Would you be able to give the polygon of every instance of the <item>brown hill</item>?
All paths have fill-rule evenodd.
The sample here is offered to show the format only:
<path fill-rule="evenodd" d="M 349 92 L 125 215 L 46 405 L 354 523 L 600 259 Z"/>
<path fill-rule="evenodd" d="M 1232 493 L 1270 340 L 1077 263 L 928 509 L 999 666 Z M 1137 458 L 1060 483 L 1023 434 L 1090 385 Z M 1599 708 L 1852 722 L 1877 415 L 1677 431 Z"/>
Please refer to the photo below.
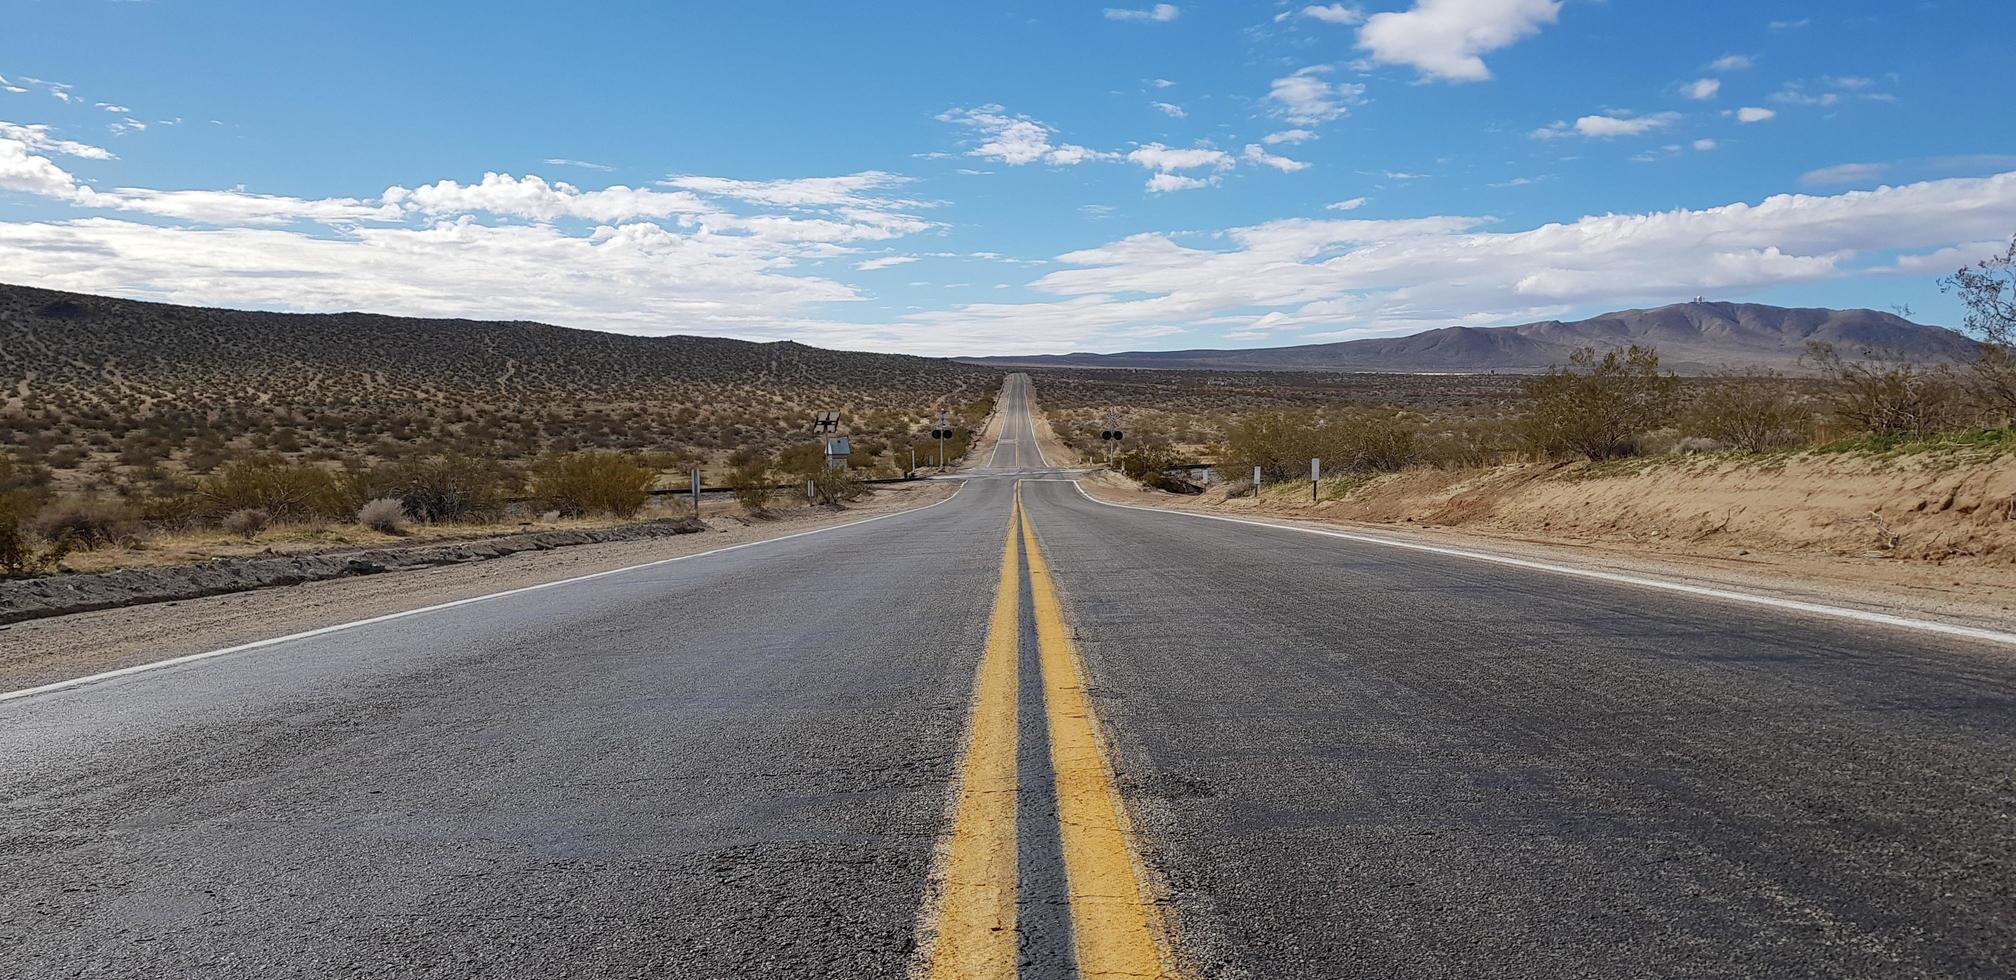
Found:
<path fill-rule="evenodd" d="M 856 438 L 903 438 L 939 405 L 968 405 L 993 394 L 1001 373 L 942 359 L 826 350 L 789 342 L 761 343 L 693 336 L 635 337 L 531 323 L 406 318 L 355 313 L 300 315 L 195 308 L 0 285 L 0 443 L 66 470 L 92 458 L 138 468 L 163 460 L 205 459 L 251 448 L 351 459 L 362 448 L 379 457 L 448 451 L 516 459 L 544 450 L 601 446 L 660 449 L 704 458 L 745 447 L 771 449 L 802 440 L 812 411 L 840 410 Z"/>
<path fill-rule="evenodd" d="M 1687 373 L 1706 373 L 1723 368 L 1764 367 L 1797 372 L 1809 342 L 1829 342 L 1849 353 L 1875 348 L 1921 363 L 1971 359 L 1975 349 L 1971 340 L 1946 328 L 1916 324 L 1893 315 L 1869 310 L 1794 309 L 1752 304 L 1694 302 L 1652 309 L 1622 311 L 1575 322 L 1551 321 L 1497 328 L 1448 327 L 1407 336 L 1288 347 L 1229 350 L 1144 351 L 1122 353 L 970 358 L 968 362 L 996 366 L 1061 366 L 1183 369 L 1402 372 L 1532 372 L 1563 363 L 1576 348 L 1648 345 L 1658 349 L 1666 366 Z"/>

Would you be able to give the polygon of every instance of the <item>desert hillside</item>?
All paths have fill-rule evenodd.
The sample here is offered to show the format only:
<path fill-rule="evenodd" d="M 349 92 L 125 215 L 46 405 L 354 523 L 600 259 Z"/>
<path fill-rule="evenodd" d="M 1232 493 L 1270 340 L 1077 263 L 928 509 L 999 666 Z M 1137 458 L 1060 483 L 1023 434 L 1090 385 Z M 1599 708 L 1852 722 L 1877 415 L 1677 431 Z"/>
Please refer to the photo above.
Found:
<path fill-rule="evenodd" d="M 1694 302 L 1651 309 L 1621 311 L 1575 322 L 1551 321 L 1495 328 L 1452 326 L 1403 337 L 1367 339 L 1324 344 L 1238 350 L 1184 350 L 971 359 L 973 363 L 1000 366 L 1387 372 L 1534 372 L 1565 363 L 1574 349 L 1590 346 L 1605 348 L 1635 344 L 1657 348 L 1667 369 L 1699 375 L 1724 369 L 1760 367 L 1800 373 L 1809 342 L 1828 343 L 1851 354 L 1870 349 L 1920 363 L 1963 361 L 1974 356 L 1975 344 L 1959 333 L 1871 310 L 1795 309 L 1753 304 Z"/>
<path fill-rule="evenodd" d="M 634 337 L 521 322 L 420 319 L 362 314 L 297 315 L 184 307 L 0 285 L 0 443 L 60 471 L 91 467 L 204 471 L 216 461 L 250 449 L 347 459 L 362 450 L 380 458 L 449 453 L 510 460 L 546 451 L 598 447 L 666 451 L 705 462 L 738 450 L 772 451 L 801 440 L 814 410 L 839 410 L 855 435 L 891 444 L 906 437 L 938 407 L 971 405 L 993 395 L 1000 372 L 944 360 L 691 336 Z"/>

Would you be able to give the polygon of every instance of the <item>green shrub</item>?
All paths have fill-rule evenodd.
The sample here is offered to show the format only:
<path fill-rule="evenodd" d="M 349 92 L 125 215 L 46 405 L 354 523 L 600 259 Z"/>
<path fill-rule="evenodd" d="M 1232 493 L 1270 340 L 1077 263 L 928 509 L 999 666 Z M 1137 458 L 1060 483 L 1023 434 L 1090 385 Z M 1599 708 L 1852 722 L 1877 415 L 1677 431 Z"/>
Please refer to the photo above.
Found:
<path fill-rule="evenodd" d="M 1526 405 L 1519 424 L 1530 448 L 1549 455 L 1581 455 L 1596 461 L 1638 454 L 1641 436 L 1668 423 L 1679 382 L 1669 373 L 1660 373 L 1657 351 L 1634 345 L 1625 350 L 1585 348 L 1573 352 L 1569 367 L 1552 369 L 1525 384 Z"/>
<path fill-rule="evenodd" d="M 553 510 L 567 516 L 598 514 L 627 517 L 635 514 L 649 498 L 649 492 L 656 479 L 656 473 L 623 453 L 589 451 L 545 457 L 533 466 L 531 491 L 535 504 L 542 509 Z"/>
<path fill-rule="evenodd" d="M 264 510 L 273 520 L 290 521 L 344 514 L 347 510 L 335 478 L 327 471 L 311 465 L 291 462 L 277 455 L 261 454 L 235 460 L 216 469 L 199 484 L 198 493 L 209 500 L 211 513 L 224 514 L 247 510 Z"/>
<path fill-rule="evenodd" d="M 430 523 L 476 520 L 493 517 L 502 512 L 507 491 L 520 482 L 518 475 L 495 461 L 459 456 L 442 456 L 418 461 L 387 464 L 344 474 L 342 481 L 347 505 L 354 511 L 377 499 L 396 498 L 410 518 Z"/>
<path fill-rule="evenodd" d="M 1860 359 L 1849 360 L 1828 343 L 1809 343 L 1807 357 L 1831 382 L 1832 409 L 1837 418 L 1854 429 L 1878 436 L 1900 436 L 1921 439 L 1943 431 L 1962 427 L 1972 418 L 1966 392 L 1951 368 L 1945 365 L 1925 366 L 1871 350 L 1862 350 Z"/>
<path fill-rule="evenodd" d="M 774 492 L 766 463 L 759 458 L 746 460 L 731 470 L 729 484 L 736 502 L 747 512 L 753 514 L 764 512 Z"/>
<path fill-rule="evenodd" d="M 1684 430 L 1734 449 L 1756 452 L 1803 447 L 1813 436 L 1813 413 L 1799 404 L 1783 378 L 1770 370 L 1757 370 L 1725 375 L 1705 381 L 1682 423 Z"/>

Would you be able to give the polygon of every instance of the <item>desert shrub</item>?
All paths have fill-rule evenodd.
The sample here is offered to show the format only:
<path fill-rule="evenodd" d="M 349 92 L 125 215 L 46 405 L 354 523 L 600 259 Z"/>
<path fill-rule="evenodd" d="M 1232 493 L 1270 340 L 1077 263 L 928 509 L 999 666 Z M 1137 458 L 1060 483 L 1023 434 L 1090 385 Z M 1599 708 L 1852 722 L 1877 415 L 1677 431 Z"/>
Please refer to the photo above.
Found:
<path fill-rule="evenodd" d="M 272 520 L 290 521 L 346 512 L 335 478 L 327 471 L 315 466 L 291 462 L 277 455 L 261 454 L 238 459 L 216 469 L 198 485 L 198 493 L 208 499 L 213 513 L 230 514 L 237 511 L 256 510 L 266 512 Z"/>
<path fill-rule="evenodd" d="M 537 506 L 569 516 L 580 516 L 593 513 L 627 517 L 635 514 L 649 498 L 649 491 L 656 479 L 656 473 L 626 455 L 613 452 L 586 451 L 545 457 L 533 466 L 531 492 Z"/>
<path fill-rule="evenodd" d="M 1977 359 L 1968 364 L 1974 395 L 1989 409 L 1999 413 L 2005 425 L 2016 419 L 2016 238 L 2002 254 L 1970 266 L 1941 281 L 1942 291 L 1957 292 L 1968 310 L 1962 329 L 1974 336 L 1979 348 Z"/>
<path fill-rule="evenodd" d="M 53 475 L 47 466 L 20 460 L 10 453 L 0 452 L 0 493 L 25 492 L 32 496 L 38 496 L 47 490 Z"/>
<path fill-rule="evenodd" d="M 1831 345 L 1816 342 L 1809 345 L 1807 359 L 1829 380 L 1833 414 L 1845 425 L 1873 435 L 1919 438 L 1962 426 L 1970 417 L 1965 392 L 1950 366 L 1917 364 L 1873 350 L 1863 350 L 1861 359 L 1849 360 Z"/>
<path fill-rule="evenodd" d="M 388 464 L 344 474 L 342 481 L 349 504 L 358 509 L 378 499 L 397 498 L 410 518 L 430 523 L 476 520 L 495 516 L 503 510 L 506 492 L 520 481 L 517 473 L 494 461 L 464 456 L 439 456 L 423 460 Z"/>
<path fill-rule="evenodd" d="M 1568 367 L 1554 369 L 1525 383 L 1525 404 L 1519 424 L 1528 446 L 1547 455 L 1581 455 L 1595 461 L 1637 454 L 1642 434 L 1665 425 L 1671 413 L 1678 382 L 1670 373 L 1660 373 L 1657 351 L 1634 345 L 1625 350 L 1600 351 L 1588 347 L 1573 352 Z"/>
<path fill-rule="evenodd" d="M 820 471 L 808 478 L 816 500 L 822 504 L 834 505 L 858 498 L 865 494 L 867 489 L 859 475 L 847 468 L 822 467 Z"/>
<path fill-rule="evenodd" d="M 1357 411 L 1334 415 L 1306 412 L 1266 412 L 1252 414 L 1226 425 L 1224 442 L 1217 453 L 1222 469 L 1247 477 L 1257 466 L 1267 482 L 1291 479 L 1308 472 L 1310 459 L 1322 459 L 1328 472 L 1391 472 L 1419 462 L 1423 455 L 1418 435 L 1406 422 L 1393 414 Z"/>
<path fill-rule="evenodd" d="M 49 542 L 66 541 L 76 548 L 89 550 L 118 543 L 137 540 L 142 528 L 132 508 L 124 502 L 113 498 L 76 496 L 59 498 L 40 509 L 33 518 L 30 527 L 38 535 Z"/>
<path fill-rule="evenodd" d="M 261 508 L 242 508 L 226 514 L 220 521 L 220 526 L 227 532 L 249 538 L 254 537 L 272 525 L 274 519 L 272 514 Z"/>
<path fill-rule="evenodd" d="M 31 540 L 29 524 L 39 504 L 37 496 L 25 490 L 0 491 L 0 576 L 9 578 L 26 576 L 40 571 L 46 563 L 46 556 L 38 552 Z"/>
<path fill-rule="evenodd" d="M 370 501 L 361 506 L 357 514 L 357 523 L 361 526 L 387 534 L 396 535 L 403 533 L 406 525 L 407 513 L 403 503 L 399 498 L 388 497 Z"/>
<path fill-rule="evenodd" d="M 766 463 L 759 459 L 745 461 L 731 470 L 729 484 L 735 500 L 747 513 L 759 513 L 765 510 L 774 493 Z"/>
<path fill-rule="evenodd" d="M 1681 424 L 1688 433 L 1731 448 L 1754 452 L 1794 448 L 1805 444 L 1813 437 L 1813 413 L 1799 404 L 1781 376 L 1770 370 L 1758 370 L 1737 374 L 1726 374 L 1705 382 Z"/>
<path fill-rule="evenodd" d="M 194 493 L 175 491 L 151 493 L 134 498 L 133 503 L 142 522 L 148 526 L 158 527 L 187 528 L 197 525 L 210 515 L 210 500 Z"/>

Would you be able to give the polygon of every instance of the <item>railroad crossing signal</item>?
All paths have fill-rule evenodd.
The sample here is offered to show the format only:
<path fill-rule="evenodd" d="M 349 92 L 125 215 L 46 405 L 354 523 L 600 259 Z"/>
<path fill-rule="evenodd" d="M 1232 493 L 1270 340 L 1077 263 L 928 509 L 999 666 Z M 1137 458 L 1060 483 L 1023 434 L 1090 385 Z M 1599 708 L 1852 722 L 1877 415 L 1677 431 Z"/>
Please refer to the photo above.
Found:
<path fill-rule="evenodd" d="M 944 456 L 945 442 L 953 438 L 955 431 L 949 420 L 949 412 L 945 410 L 940 410 L 937 415 L 935 426 L 930 432 L 931 437 L 936 443 L 938 454 L 938 468 L 942 471 L 944 467 Z"/>
<path fill-rule="evenodd" d="M 1105 428 L 1101 433 L 1101 441 L 1121 441 L 1124 437 L 1124 432 L 1120 429 L 1115 415 L 1109 414 L 1105 421 Z"/>

